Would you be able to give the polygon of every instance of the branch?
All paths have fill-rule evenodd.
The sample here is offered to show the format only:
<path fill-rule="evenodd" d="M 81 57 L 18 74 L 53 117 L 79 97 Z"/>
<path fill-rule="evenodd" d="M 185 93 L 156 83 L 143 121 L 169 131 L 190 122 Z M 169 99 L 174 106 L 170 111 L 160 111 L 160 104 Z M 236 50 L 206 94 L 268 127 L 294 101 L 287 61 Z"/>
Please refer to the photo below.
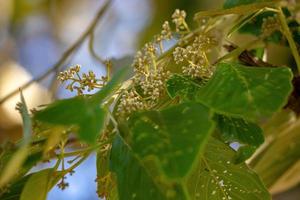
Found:
<path fill-rule="evenodd" d="M 296 63 L 298 71 L 299 74 L 300 72 L 300 58 L 296 43 L 295 42 L 293 38 L 293 36 L 288 25 L 286 21 L 285 16 L 283 12 L 281 7 L 278 7 L 279 15 L 279 19 L 281 23 L 281 24 L 283 30 L 282 31 L 288 41 L 291 51 Z"/>
<path fill-rule="evenodd" d="M 50 74 L 60 69 L 61 66 L 65 61 L 73 52 L 75 50 L 81 46 L 81 45 L 89 36 L 94 30 L 96 26 L 107 9 L 111 4 L 113 0 L 107 0 L 103 6 L 101 7 L 92 21 L 85 32 L 78 38 L 74 44 L 65 51 L 60 59 L 49 69 L 43 74 L 36 78 L 29 81 L 21 86 L 17 89 L 14 90 L 0 100 L 0 105 L 12 97 L 19 92 L 20 89 L 23 90 L 29 87 L 32 83 L 41 81 L 48 77 Z"/>

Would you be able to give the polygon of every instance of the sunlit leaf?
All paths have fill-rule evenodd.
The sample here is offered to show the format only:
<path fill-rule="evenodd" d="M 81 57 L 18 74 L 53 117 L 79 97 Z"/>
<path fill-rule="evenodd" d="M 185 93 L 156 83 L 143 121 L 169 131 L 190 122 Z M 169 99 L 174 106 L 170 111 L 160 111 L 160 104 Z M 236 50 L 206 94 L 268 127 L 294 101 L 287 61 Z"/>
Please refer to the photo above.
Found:
<path fill-rule="evenodd" d="M 1 187 L 8 183 L 10 181 L 15 177 L 25 161 L 28 155 L 29 151 L 30 150 L 26 147 L 25 147 L 18 149 L 18 150 L 16 153 L 15 152 L 7 164 L 4 169 L 1 173 L 0 186 Z"/>
<path fill-rule="evenodd" d="M 114 139 L 111 156 L 111 168 L 114 173 L 116 173 L 118 186 L 118 191 L 119 199 L 122 200 L 134 199 L 153 200 L 179 199 L 183 200 L 186 199 L 182 186 L 180 184 L 172 183 L 168 185 L 163 185 L 157 177 L 153 176 L 150 171 L 138 157 L 134 153 L 131 149 L 124 141 L 119 135 Z"/>
<path fill-rule="evenodd" d="M 194 170 L 189 177 L 187 184 L 192 199 L 205 200 L 235 200 L 239 199 L 244 200 L 270 200 L 271 198 L 268 192 L 257 175 L 243 163 L 239 164 L 234 164 L 235 156 L 235 152 L 226 145 L 215 139 L 211 139 L 208 143 L 204 152 L 199 161 L 198 168 Z"/>
<path fill-rule="evenodd" d="M 159 164 L 166 175 L 170 178 L 182 178 L 188 173 L 197 157 L 205 145 L 214 125 L 210 117 L 210 112 L 208 108 L 198 103 L 184 103 L 159 111 L 150 111 L 141 113 L 134 116 L 130 121 L 130 125 L 131 138 L 129 143 L 131 146 L 133 151 L 138 155 L 140 159 L 146 159 L 149 157 L 154 157 Z"/>
<path fill-rule="evenodd" d="M 20 200 L 21 193 L 24 187 L 24 186 L 29 179 L 32 175 L 28 175 L 21 178 L 21 179 L 9 186 L 9 189 L 8 187 L 6 192 L 5 190 L 2 195 L 0 192 L 0 199 L 3 200 Z"/>
<path fill-rule="evenodd" d="M 51 133 L 49 135 L 47 139 L 47 141 L 44 148 L 44 157 L 48 152 L 49 151 L 55 148 L 59 143 L 61 139 L 61 137 L 65 128 L 63 127 L 57 126 L 59 127 L 55 127 L 51 128 Z"/>
<path fill-rule="evenodd" d="M 193 81 L 186 77 L 182 76 L 178 74 L 174 74 L 166 83 L 167 92 L 171 98 L 174 98 L 178 96 L 185 97 L 183 98 L 193 99 L 195 93 L 202 84 L 199 84 Z"/>
<path fill-rule="evenodd" d="M 253 120 L 272 115 L 272 114 L 280 109 L 287 101 L 287 99 L 292 89 L 291 81 L 292 77 L 292 74 L 290 69 L 286 67 L 273 68 L 257 67 L 248 67 L 234 63 L 219 63 L 215 73 L 211 80 L 207 84 L 198 91 L 197 98 L 200 102 L 213 109 L 217 112 L 229 116 L 240 117 Z"/>
<path fill-rule="evenodd" d="M 87 97 L 80 96 L 73 98 L 69 99 L 59 100 L 50 105 L 46 108 L 36 113 L 34 117 L 38 120 L 44 122 L 51 124 L 60 125 L 68 125 L 70 126 L 75 125 L 79 127 L 78 134 L 79 138 L 89 143 L 94 143 L 100 132 L 104 124 L 106 112 L 99 105 L 90 103 L 90 99 Z"/>
<path fill-rule="evenodd" d="M 53 170 L 51 167 L 50 169 L 46 169 L 33 174 L 34 175 L 30 176 L 23 189 L 21 195 L 20 200 L 45 200 L 47 196 L 47 194 L 52 185 L 53 171 Z"/>

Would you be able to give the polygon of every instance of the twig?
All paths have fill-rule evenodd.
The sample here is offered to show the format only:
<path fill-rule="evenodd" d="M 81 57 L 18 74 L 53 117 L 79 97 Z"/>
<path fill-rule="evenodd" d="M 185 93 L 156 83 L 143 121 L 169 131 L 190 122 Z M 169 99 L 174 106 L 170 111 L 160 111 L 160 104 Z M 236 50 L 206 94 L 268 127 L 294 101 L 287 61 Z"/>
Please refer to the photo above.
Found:
<path fill-rule="evenodd" d="M 268 9 L 268 7 L 272 8 L 274 5 L 275 2 L 277 2 L 279 1 L 277 0 L 273 0 L 276 1 L 274 2 L 263 2 L 259 3 L 244 5 L 238 6 L 231 8 L 219 10 L 201 11 L 195 14 L 195 15 L 194 19 L 196 20 L 200 19 L 204 17 L 208 17 L 221 15 L 238 14 L 242 14 L 244 15 L 267 7 Z"/>
<path fill-rule="evenodd" d="M 12 97 L 19 92 L 19 89 L 24 90 L 25 89 L 35 82 L 39 82 L 43 80 L 47 77 L 52 73 L 60 69 L 61 66 L 65 61 L 72 53 L 76 49 L 81 46 L 81 45 L 85 40 L 94 30 L 99 21 L 107 9 L 111 4 L 113 0 L 107 0 L 104 5 L 100 8 L 95 17 L 87 29 L 77 40 L 72 46 L 63 53 L 62 57 L 58 60 L 56 64 L 55 64 L 43 74 L 36 78 L 29 81 L 18 88 L 18 89 L 14 90 L 0 100 L 0 105 Z"/>
<path fill-rule="evenodd" d="M 278 7 L 279 15 L 279 19 L 281 23 L 282 27 L 282 31 L 288 41 L 291 51 L 296 63 L 298 71 L 299 74 L 300 72 L 300 58 L 298 50 L 295 42 L 293 38 L 292 33 L 291 33 L 288 25 L 286 21 L 285 16 L 281 8 L 282 7 Z"/>
<path fill-rule="evenodd" d="M 236 58 L 241 55 L 244 51 L 253 47 L 257 45 L 261 42 L 262 42 L 263 38 L 257 38 L 259 39 L 255 39 L 255 40 L 248 43 L 241 47 L 239 47 L 230 52 L 217 60 L 215 63 L 218 63 L 228 59 L 231 59 Z"/>
<path fill-rule="evenodd" d="M 104 65 L 105 65 L 105 60 L 99 56 L 96 52 L 94 48 L 94 32 L 92 32 L 90 33 L 89 42 L 89 49 L 90 53 L 95 60 L 96 60 L 100 63 Z"/>

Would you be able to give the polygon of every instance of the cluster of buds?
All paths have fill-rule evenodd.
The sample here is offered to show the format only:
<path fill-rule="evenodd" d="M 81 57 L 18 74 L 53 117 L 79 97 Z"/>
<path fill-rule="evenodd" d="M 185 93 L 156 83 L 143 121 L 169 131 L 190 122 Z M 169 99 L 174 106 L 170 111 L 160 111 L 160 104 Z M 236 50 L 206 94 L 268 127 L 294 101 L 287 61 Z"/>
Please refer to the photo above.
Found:
<path fill-rule="evenodd" d="M 134 70 L 135 73 L 139 75 L 144 75 L 148 73 L 150 68 L 153 67 L 155 68 L 156 64 L 155 59 L 156 61 L 157 50 L 155 44 L 151 43 L 147 43 L 142 50 L 143 51 L 138 51 L 134 58 L 132 66 L 133 66 Z"/>
<path fill-rule="evenodd" d="M 172 20 L 175 25 L 176 29 L 176 32 L 180 32 L 185 30 L 189 31 L 189 29 L 187 24 L 185 20 L 186 16 L 186 12 L 183 10 L 176 9 L 174 13 L 172 15 Z"/>
<path fill-rule="evenodd" d="M 58 78 L 62 83 L 67 82 L 65 81 L 70 81 L 70 82 L 66 87 L 66 89 L 70 90 L 71 92 L 76 91 L 78 95 L 82 95 L 85 90 L 90 91 L 96 88 L 102 88 L 105 84 L 107 81 L 107 77 L 102 77 L 99 79 L 97 79 L 95 74 L 92 70 L 87 73 L 82 73 L 81 77 L 79 73 L 80 71 L 80 67 L 81 66 L 77 65 L 73 67 L 71 67 L 65 71 L 59 73 Z"/>
<path fill-rule="evenodd" d="M 154 43 L 146 43 L 143 49 L 143 52 L 145 53 L 145 57 L 147 60 L 149 64 L 150 62 L 153 66 L 156 65 L 155 61 L 156 59 L 157 51 L 156 47 Z"/>
<path fill-rule="evenodd" d="M 130 114 L 135 111 L 138 111 L 146 109 L 146 105 L 141 96 L 133 89 L 130 91 L 124 91 L 124 92 L 121 97 L 120 100 L 117 110 L 118 115 L 121 116 L 126 116 Z"/>
<path fill-rule="evenodd" d="M 98 185 L 98 189 L 97 191 L 98 197 L 105 199 L 108 199 L 109 197 L 109 193 L 112 187 L 114 187 L 114 183 L 113 181 L 111 172 L 107 172 L 107 174 L 103 176 L 97 176 L 96 181 Z"/>
<path fill-rule="evenodd" d="M 155 44 L 151 43 L 147 43 L 142 50 L 143 51 L 138 51 L 134 59 L 133 65 L 135 73 L 134 79 L 134 83 L 140 87 L 142 91 L 142 95 L 138 94 L 133 88 L 129 91 L 125 91 L 121 98 L 120 103 L 118 107 L 118 113 L 123 116 L 131 113 L 138 110 L 145 110 L 150 106 L 155 104 L 160 97 L 165 93 L 165 82 L 169 76 L 169 72 L 161 67 L 158 67 L 156 62 L 157 56 L 157 50 Z"/>
<path fill-rule="evenodd" d="M 69 183 L 67 182 L 65 182 L 66 176 L 63 176 L 60 182 L 60 183 L 57 184 L 57 185 L 61 190 L 65 190 L 68 186 L 69 188 Z"/>
<path fill-rule="evenodd" d="M 216 37 L 211 34 L 201 34 L 197 37 L 196 37 L 192 45 L 193 45 L 193 48 L 196 49 L 207 52 L 211 50 L 214 47 L 218 45 L 218 41 Z"/>
<path fill-rule="evenodd" d="M 281 25 L 279 20 L 277 16 L 278 15 L 273 15 L 275 16 L 270 16 L 263 19 L 262 27 L 263 35 L 265 36 L 269 36 L 274 32 L 281 29 Z"/>
<path fill-rule="evenodd" d="M 163 48 L 162 41 L 164 40 L 168 40 L 172 39 L 172 31 L 170 25 L 168 21 L 165 21 L 163 25 L 162 26 L 162 30 L 160 34 L 155 36 L 155 40 L 157 44 L 159 44 L 160 49 L 161 53 L 163 52 Z"/>
<path fill-rule="evenodd" d="M 159 99 L 165 94 L 165 83 L 169 76 L 170 76 L 170 72 L 165 69 L 161 66 L 157 65 L 156 61 L 158 54 L 157 48 L 160 48 L 160 53 L 163 53 L 163 48 L 162 41 L 172 39 L 172 30 L 168 21 L 165 21 L 162 26 L 162 30 L 160 34 L 155 37 L 155 43 L 147 43 L 142 50 L 137 52 L 132 65 L 134 69 L 135 74 L 134 79 L 134 84 L 141 88 L 140 94 L 133 89 L 130 89 L 130 91 L 126 91 L 121 97 L 120 103 L 118 107 L 118 111 L 119 115 L 127 115 L 134 111 L 140 110 L 144 110 L 151 107 L 155 105 Z M 185 20 L 186 16 L 186 12 L 176 9 L 172 16 L 172 21 L 175 25 L 176 31 L 181 34 L 185 31 L 189 31 L 188 25 Z"/>
<path fill-rule="evenodd" d="M 213 70 L 207 58 L 206 54 L 210 51 L 212 47 L 216 46 L 218 43 L 216 38 L 210 34 L 206 33 L 208 34 L 202 34 L 196 37 L 191 45 L 189 45 L 185 48 L 181 47 L 176 47 L 174 51 L 173 52 L 173 56 L 176 63 L 177 64 L 181 63 L 185 63 L 188 65 L 183 66 L 182 69 L 183 74 L 190 76 L 194 78 L 209 78 L 213 74 Z"/>
<path fill-rule="evenodd" d="M 186 48 L 178 47 L 177 46 L 173 52 L 173 55 L 175 63 L 178 64 L 183 62 L 193 55 L 193 53 L 192 46 L 187 46 Z"/>
<path fill-rule="evenodd" d="M 163 68 L 159 68 L 156 70 L 151 71 L 145 79 L 139 81 L 139 85 L 140 85 L 143 91 L 143 94 L 151 100 L 151 103 L 156 103 L 156 102 L 159 98 L 165 94 L 165 83 L 168 78 L 169 78 L 170 74 L 170 72 L 163 69 Z"/>
<path fill-rule="evenodd" d="M 192 77 L 193 78 L 197 78 L 199 77 L 204 78 L 208 78 L 212 76 L 213 75 L 213 71 L 208 67 L 205 67 L 200 65 L 196 65 L 192 63 L 188 64 L 190 65 L 184 66 L 183 67 L 183 73 L 187 75 Z"/>
<path fill-rule="evenodd" d="M 150 62 L 149 61 L 149 57 L 148 57 L 140 51 L 138 51 L 135 56 L 133 62 L 132 67 L 134 68 L 134 72 L 137 74 L 144 74 L 145 72 L 145 66 L 149 66 Z"/>
<path fill-rule="evenodd" d="M 71 67 L 68 69 L 64 71 L 59 73 L 58 77 L 58 81 L 59 80 L 62 82 L 72 79 L 74 76 L 80 72 L 80 68 L 82 68 L 78 65 L 77 65 L 73 67 Z"/>
<path fill-rule="evenodd" d="M 162 38 L 166 40 L 170 40 L 172 37 L 172 33 L 171 28 L 168 21 L 165 21 L 163 25 L 162 24 L 162 29 L 161 34 Z"/>

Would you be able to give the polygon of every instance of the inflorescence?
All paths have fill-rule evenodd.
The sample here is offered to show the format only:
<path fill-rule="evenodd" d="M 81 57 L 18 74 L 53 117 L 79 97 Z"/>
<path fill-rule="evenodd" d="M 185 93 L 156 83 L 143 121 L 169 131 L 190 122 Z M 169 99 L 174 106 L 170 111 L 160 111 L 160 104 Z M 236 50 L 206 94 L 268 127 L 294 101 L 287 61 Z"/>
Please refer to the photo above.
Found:
<path fill-rule="evenodd" d="M 71 92 L 76 91 L 78 95 L 83 95 L 84 90 L 90 91 L 96 88 L 101 88 L 105 85 L 107 81 L 107 77 L 102 76 L 102 77 L 98 79 L 93 71 L 89 71 L 88 73 L 82 73 L 82 75 L 79 74 L 80 70 L 80 66 L 76 64 L 76 66 L 70 68 L 64 71 L 59 73 L 58 78 L 62 83 L 67 82 L 65 81 L 70 81 L 70 82 L 66 87 L 66 89 L 70 90 Z"/>
<path fill-rule="evenodd" d="M 161 33 L 155 36 L 154 42 L 146 44 L 142 50 L 137 52 L 132 66 L 133 66 L 135 74 L 134 79 L 134 86 L 127 91 L 124 91 L 117 109 L 118 115 L 125 116 L 135 111 L 149 109 L 157 104 L 158 100 L 162 98 L 166 93 L 165 84 L 172 73 L 165 66 L 158 64 L 159 56 L 164 53 L 163 45 L 163 41 L 172 39 L 173 38 L 178 40 L 182 43 L 181 39 L 183 39 L 184 35 L 190 33 L 190 30 L 185 20 L 186 16 L 186 12 L 178 9 L 176 9 L 172 16 L 172 21 L 175 26 L 175 31 L 172 32 L 171 26 L 168 21 L 164 22 Z M 186 65 L 182 67 L 182 73 L 193 78 L 208 78 L 212 76 L 213 71 L 206 54 L 213 47 L 217 45 L 217 39 L 210 34 L 203 33 L 205 34 L 198 35 L 190 45 L 186 47 L 176 47 L 173 54 L 176 64 L 179 64 L 185 61 Z M 180 38 L 174 38 L 175 33 Z"/>
<path fill-rule="evenodd" d="M 275 16 L 270 16 L 263 19 L 262 27 L 263 35 L 264 37 L 269 36 L 276 31 L 281 30 L 281 25 L 277 15 L 273 15 Z"/>
<path fill-rule="evenodd" d="M 193 78 L 209 78 L 211 77 L 213 73 L 213 69 L 207 57 L 207 53 L 215 46 L 219 43 L 218 42 L 216 38 L 211 34 L 207 33 L 205 34 L 201 34 L 195 38 L 192 44 L 185 47 L 186 48 L 180 47 L 176 47 L 173 53 L 174 61 L 175 59 L 176 64 L 184 63 L 185 64 L 182 68 L 182 73 Z"/>
<path fill-rule="evenodd" d="M 166 94 L 166 90 L 165 85 L 171 74 L 170 70 L 162 61 L 164 57 L 173 58 L 176 64 L 182 65 L 181 69 L 183 74 L 194 78 L 206 79 L 211 77 L 213 73 L 213 68 L 207 57 L 207 53 L 218 44 L 217 39 L 209 32 L 204 29 L 207 20 L 201 24 L 201 33 L 196 34 L 191 32 L 186 22 L 186 12 L 182 10 L 176 9 L 172 16 L 172 21 L 174 25 L 174 30 L 168 21 L 165 21 L 162 26 L 162 31 L 154 37 L 153 41 L 146 44 L 141 50 L 136 53 L 132 66 L 134 70 L 133 85 L 129 88 L 122 90 L 117 109 L 117 116 L 121 117 L 125 117 L 135 111 L 146 110 L 152 108 L 158 104 L 159 100 L 163 98 Z M 66 88 L 71 91 L 76 90 L 79 95 L 82 95 L 84 90 L 92 90 L 95 88 L 101 88 L 107 81 L 108 77 L 102 77 L 98 79 L 92 71 L 79 75 L 80 67 L 77 65 L 59 74 L 58 79 L 63 82 L 67 81 L 71 81 Z M 171 56 L 165 55 L 166 51 L 163 45 L 166 40 L 178 41 L 177 47 L 173 50 Z M 193 40 L 186 40 L 184 37 L 191 33 Z"/>

